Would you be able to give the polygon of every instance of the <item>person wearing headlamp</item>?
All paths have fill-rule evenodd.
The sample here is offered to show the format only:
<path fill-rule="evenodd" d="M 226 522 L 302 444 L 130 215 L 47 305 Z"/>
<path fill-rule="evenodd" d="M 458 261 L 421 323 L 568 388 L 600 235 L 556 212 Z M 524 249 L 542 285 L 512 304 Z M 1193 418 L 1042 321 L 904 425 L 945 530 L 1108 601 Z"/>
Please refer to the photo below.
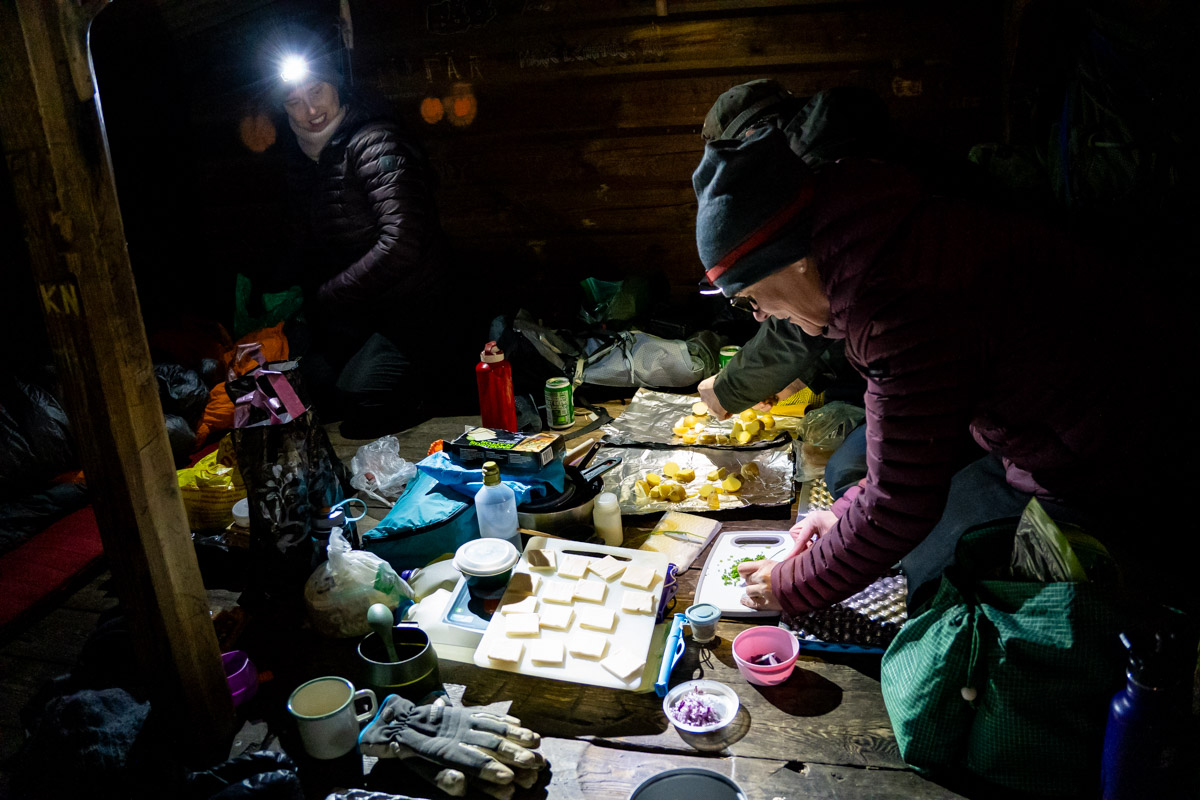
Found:
<path fill-rule="evenodd" d="M 321 51 L 322 43 L 313 37 L 305 48 L 276 57 L 276 96 L 294 136 L 285 138 L 292 245 L 284 282 L 303 286 L 311 342 L 298 342 L 306 385 L 326 418 L 343 418 L 342 433 L 349 438 L 376 438 L 419 420 L 420 407 L 429 388 L 419 377 L 438 355 L 433 344 L 446 338 L 429 334 L 440 324 L 435 313 L 444 286 L 445 244 L 434 197 L 436 175 L 422 150 L 390 117 L 347 92 L 334 54 Z"/>
<path fill-rule="evenodd" d="M 743 565 L 747 588 L 743 603 L 755 609 L 779 609 L 793 617 L 831 605 L 866 587 L 900 560 L 909 578 L 910 608 L 937 583 L 962 533 L 973 525 L 1019 515 L 1033 495 L 1056 520 L 1081 525 L 1150 584 L 1171 592 L 1170 558 L 1155 558 L 1168 536 L 1140 528 L 1136 537 L 1119 535 L 1111 498 L 1121 496 L 1127 470 L 1114 468 L 1114 454 L 1129 449 L 1103 377 L 1117 365 L 1139 364 L 1143 390 L 1157 398 L 1150 381 L 1175 373 L 1150 359 L 1163 359 L 1167 348 L 1139 347 L 1138 342 L 1175 342 L 1159 328 L 1174 321 L 1153 318 L 1136 282 L 1125 281 L 1106 259 L 1031 218 L 933 194 L 905 168 L 848 158 L 813 171 L 791 152 L 784 132 L 768 126 L 741 139 L 711 141 L 692 179 L 698 201 L 697 245 L 707 278 L 727 296 L 744 298 L 759 319 L 784 318 L 811 335 L 843 340 L 847 358 L 866 380 L 867 478 L 844 497 L 843 513 L 813 512 L 792 529 L 797 545 L 787 559 Z M 1157 431 L 1138 440 L 1138 454 L 1150 459 L 1173 444 Z"/>

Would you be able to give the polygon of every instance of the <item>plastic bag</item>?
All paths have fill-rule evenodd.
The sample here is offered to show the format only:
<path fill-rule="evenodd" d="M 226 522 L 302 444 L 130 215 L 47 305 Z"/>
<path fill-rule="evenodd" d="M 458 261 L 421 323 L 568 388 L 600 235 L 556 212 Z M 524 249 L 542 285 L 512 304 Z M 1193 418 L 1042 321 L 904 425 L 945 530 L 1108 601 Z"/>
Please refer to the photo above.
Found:
<path fill-rule="evenodd" d="M 800 428 L 801 443 L 801 463 L 798 473 L 801 481 L 811 481 L 823 476 L 826 465 L 830 457 L 842 443 L 847 435 L 865 420 L 865 411 L 859 407 L 838 400 L 806 413 Z"/>
<path fill-rule="evenodd" d="M 348 637 L 365 635 L 369 630 L 367 611 L 374 603 L 382 603 L 394 610 L 406 594 L 404 582 L 388 563 L 374 553 L 353 550 L 340 528 L 335 528 L 329 536 L 328 560 L 316 569 L 306 583 L 304 593 L 310 619 L 317 631 L 324 635 L 334 637 Z"/>
<path fill-rule="evenodd" d="M 399 443 L 396 437 L 388 435 L 368 444 L 360 447 L 351 460 L 352 475 L 350 482 L 353 487 L 375 498 L 389 502 L 386 498 L 397 498 L 407 484 L 416 474 L 416 466 L 399 456 Z"/>

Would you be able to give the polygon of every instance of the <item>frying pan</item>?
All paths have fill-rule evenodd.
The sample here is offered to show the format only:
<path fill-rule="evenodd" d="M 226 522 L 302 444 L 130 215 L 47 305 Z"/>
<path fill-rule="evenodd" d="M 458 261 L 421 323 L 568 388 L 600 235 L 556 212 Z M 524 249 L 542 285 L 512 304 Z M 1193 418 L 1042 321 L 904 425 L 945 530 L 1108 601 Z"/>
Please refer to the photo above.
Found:
<path fill-rule="evenodd" d="M 595 499 L 603 487 L 602 475 L 621 463 L 622 457 L 608 458 L 584 469 L 573 466 L 565 466 L 567 479 L 563 491 L 518 506 L 518 520 L 520 527 L 580 540 L 590 538 L 593 532 L 592 513 Z"/>

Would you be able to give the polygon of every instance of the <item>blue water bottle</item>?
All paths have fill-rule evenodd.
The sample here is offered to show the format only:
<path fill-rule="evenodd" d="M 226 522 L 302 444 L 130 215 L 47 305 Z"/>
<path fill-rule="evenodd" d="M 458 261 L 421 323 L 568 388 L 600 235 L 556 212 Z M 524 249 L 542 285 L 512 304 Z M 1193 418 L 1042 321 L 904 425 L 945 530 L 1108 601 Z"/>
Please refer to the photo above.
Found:
<path fill-rule="evenodd" d="M 1126 687 L 1113 696 L 1106 728 L 1101 773 L 1101 800 L 1130 800 L 1148 798 L 1159 800 L 1175 800 L 1187 797 L 1181 749 L 1186 739 L 1185 696 L 1179 665 L 1179 642 L 1173 634 L 1160 632 L 1133 640 L 1124 632 L 1119 636 L 1130 656 Z"/>

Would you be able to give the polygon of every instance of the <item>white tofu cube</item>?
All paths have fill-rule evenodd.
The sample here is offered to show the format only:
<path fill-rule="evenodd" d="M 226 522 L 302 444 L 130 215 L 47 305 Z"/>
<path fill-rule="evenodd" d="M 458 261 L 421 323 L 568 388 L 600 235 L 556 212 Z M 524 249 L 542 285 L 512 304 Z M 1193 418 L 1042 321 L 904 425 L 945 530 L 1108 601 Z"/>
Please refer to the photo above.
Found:
<path fill-rule="evenodd" d="M 622 573 L 626 568 L 627 564 L 609 555 L 599 561 L 592 560 L 589 565 L 589 571 L 595 574 L 605 581 L 610 581 L 615 577 Z"/>
<path fill-rule="evenodd" d="M 612 633 L 617 621 L 615 612 L 611 609 L 600 607 L 591 608 L 583 607 L 578 610 L 579 622 L 580 627 L 607 633 Z"/>
<path fill-rule="evenodd" d="M 646 661 L 644 656 L 638 656 L 618 646 L 609 657 L 604 659 L 601 663 L 604 668 L 620 680 L 628 682 L 639 674 L 645 666 Z"/>
<path fill-rule="evenodd" d="M 520 662 L 524 646 L 522 642 L 503 639 L 497 639 L 491 643 L 487 655 L 491 661 L 515 665 Z"/>
<path fill-rule="evenodd" d="M 565 659 L 565 652 L 562 642 L 557 640 L 537 640 L 529 643 L 529 657 L 531 662 L 542 665 L 561 666 Z"/>
<path fill-rule="evenodd" d="M 594 603 L 603 603 L 605 599 L 607 591 L 607 584 L 600 581 L 581 579 L 575 585 L 574 594 L 574 598 L 580 601 Z"/>
<path fill-rule="evenodd" d="M 549 572 L 553 572 L 556 567 L 556 551 L 548 549 L 533 549 L 531 550 L 526 550 L 524 554 L 526 561 L 531 570 L 535 570 Z"/>
<path fill-rule="evenodd" d="M 538 599 L 531 595 L 525 597 L 517 602 L 511 602 L 504 605 L 500 608 L 501 613 L 505 615 L 516 614 L 529 614 L 537 612 Z"/>
<path fill-rule="evenodd" d="M 540 615 L 540 623 L 543 628 L 554 630 L 568 630 L 572 623 L 575 611 L 571 606 L 549 606 L 545 607 Z"/>
<path fill-rule="evenodd" d="M 575 583 L 564 581 L 547 581 L 544 586 L 541 598 L 544 602 L 566 605 L 573 605 L 575 597 Z"/>
<path fill-rule="evenodd" d="M 650 589 L 656 581 L 658 576 L 655 570 L 651 567 L 644 565 L 630 565 L 625 572 L 619 583 L 638 589 L 645 590 Z"/>
<path fill-rule="evenodd" d="M 518 572 L 513 574 L 508 586 L 508 592 L 516 594 L 535 595 L 537 594 L 542 579 L 540 575 L 533 573 Z"/>
<path fill-rule="evenodd" d="M 623 594 L 621 607 L 623 611 L 639 614 L 653 614 L 655 610 L 654 605 L 654 593 L 632 590 L 626 590 Z"/>
<path fill-rule="evenodd" d="M 564 554 L 558 560 L 558 567 L 557 571 L 560 576 L 568 578 L 581 578 L 586 574 L 590 560 L 583 556 L 568 554 Z"/>
<path fill-rule="evenodd" d="M 603 658 L 608 646 L 608 638 L 598 633 L 582 632 L 577 632 L 568 639 L 568 650 L 571 655 L 587 659 L 596 660 Z"/>
<path fill-rule="evenodd" d="M 540 632 L 540 619 L 537 613 L 519 613 L 508 615 L 505 619 L 505 634 L 510 637 L 519 637 L 538 636 Z"/>

